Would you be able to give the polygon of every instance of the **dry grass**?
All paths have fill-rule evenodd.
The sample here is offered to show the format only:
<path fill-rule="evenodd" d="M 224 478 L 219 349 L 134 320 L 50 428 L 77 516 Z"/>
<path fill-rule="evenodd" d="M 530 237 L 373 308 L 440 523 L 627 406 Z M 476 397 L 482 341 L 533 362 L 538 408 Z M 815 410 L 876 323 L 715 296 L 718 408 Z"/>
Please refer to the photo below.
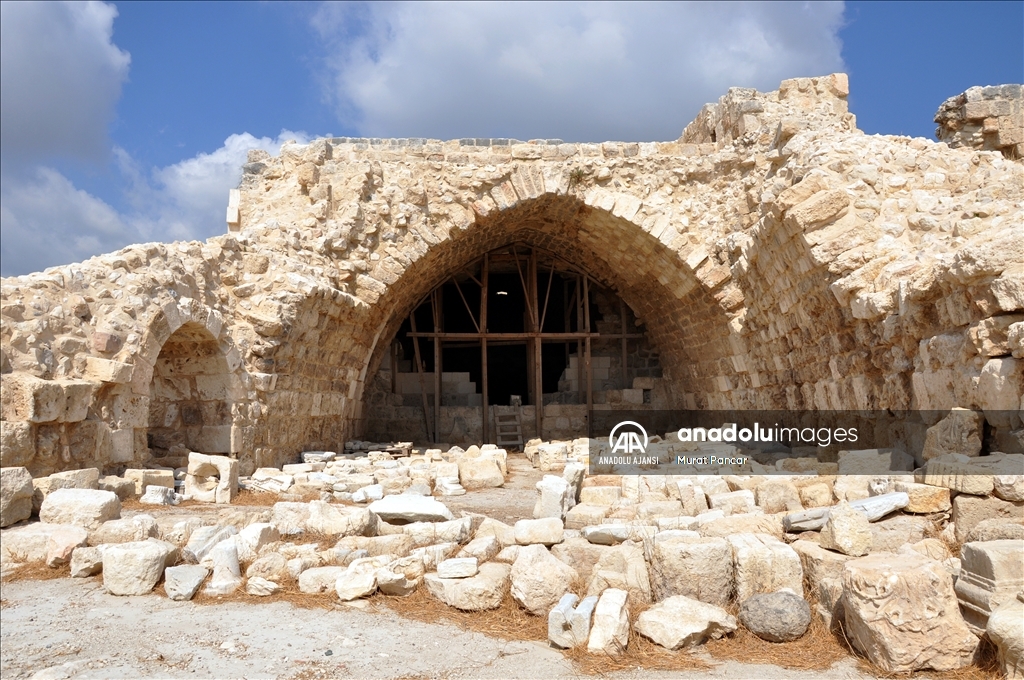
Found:
<path fill-rule="evenodd" d="M 586 675 L 605 675 L 612 672 L 642 668 L 649 671 L 709 670 L 712 665 L 694 656 L 687 650 L 672 651 L 660 646 L 637 633 L 635 627 L 637 617 L 650 606 L 646 605 L 640 607 L 630 607 L 630 631 L 627 645 L 624 651 L 617 655 L 595 654 L 588 651 L 585 644 L 562 652 L 571 660 L 578 671 Z"/>
<path fill-rule="evenodd" d="M 498 609 L 478 612 L 465 612 L 449 606 L 429 595 L 424 585 L 411 594 L 405 597 L 378 595 L 373 601 L 382 603 L 400 616 L 427 623 L 446 623 L 455 625 L 460 628 L 507 640 L 524 640 L 547 641 L 547 622 L 545 617 L 533 616 L 515 602 L 510 593 L 506 593 Z"/>
<path fill-rule="evenodd" d="M 706 649 L 716 659 L 740 661 L 744 663 L 769 664 L 795 670 L 826 670 L 835 663 L 850 656 L 852 652 L 843 639 L 829 630 L 819 616 L 812 614 L 812 621 L 806 633 L 799 639 L 791 642 L 775 643 L 763 640 L 740 625 L 735 634 L 707 642 Z"/>
<path fill-rule="evenodd" d="M 2 581 L 4 583 L 23 581 L 41 581 L 65 578 L 70 578 L 70 565 L 66 565 L 56 568 L 48 567 L 43 561 L 28 562 L 14 569 L 3 576 Z"/>
<path fill-rule="evenodd" d="M 121 511 L 134 511 L 151 513 L 155 510 L 162 508 L 176 508 L 199 507 L 210 507 L 214 504 L 200 502 L 193 500 L 182 500 L 178 505 L 172 506 L 168 506 L 145 504 L 141 503 L 138 498 L 130 498 L 121 501 Z"/>
<path fill-rule="evenodd" d="M 983 637 L 973 664 L 964 668 L 945 671 L 924 671 L 897 673 L 889 673 L 879 668 L 862 656 L 857 656 L 858 666 L 862 671 L 869 673 L 878 678 L 912 680 L 916 678 L 931 680 L 999 680 L 1006 677 L 998 660 L 997 651 L 993 644 Z"/>
<path fill-rule="evenodd" d="M 285 602 L 304 609 L 319 609 L 328 610 L 337 608 L 341 606 L 335 594 L 331 591 L 318 594 L 300 593 L 296 582 L 281 583 L 282 591 L 273 595 L 262 597 L 248 594 L 242 586 L 232 594 L 218 596 L 205 594 L 202 587 L 190 601 L 199 605 L 215 605 L 240 602 L 250 604 L 258 604 L 280 602 Z M 167 596 L 162 581 L 154 592 Z"/>

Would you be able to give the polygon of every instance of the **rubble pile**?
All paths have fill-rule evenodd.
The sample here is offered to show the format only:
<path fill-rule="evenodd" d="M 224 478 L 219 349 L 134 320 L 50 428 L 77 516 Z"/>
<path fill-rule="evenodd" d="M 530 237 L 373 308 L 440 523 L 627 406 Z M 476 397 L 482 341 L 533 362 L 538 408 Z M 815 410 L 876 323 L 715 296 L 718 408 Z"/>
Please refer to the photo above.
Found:
<path fill-rule="evenodd" d="M 773 470 L 756 462 L 712 475 L 589 475 L 590 441 L 529 442 L 526 457 L 542 474 L 532 517 L 509 524 L 472 512 L 453 513 L 441 500 L 457 487 L 464 494 L 505 484 L 510 454 L 492 445 L 413 450 L 400 458 L 373 446 L 356 458 L 325 451 L 304 453 L 300 462 L 238 478 L 230 458 L 192 453 L 183 471 L 128 470 L 123 478 L 100 477 L 94 468 L 32 479 L 24 468 L 2 468 L 4 529 L 1 554 L 6 569 L 33 562 L 69 567 L 72 577 L 101 576 L 105 590 L 114 595 L 146 595 L 162 582 L 165 595 L 175 600 L 243 593 L 258 599 L 289 590 L 350 602 L 375 595 L 404 596 L 422 588 L 444 605 L 468 612 L 498 608 L 508 593 L 526 612 L 547 618 L 549 643 L 563 649 L 585 646 L 589 654 L 623 654 L 633 626 L 638 634 L 670 650 L 684 650 L 744 628 L 765 640 L 778 643 L 800 639 L 816 615 L 831 626 L 837 618 L 855 649 L 886 672 L 959 669 L 973 663 L 983 636 L 997 645 L 1007 675 L 1021 676 L 1020 612 L 1024 596 L 1024 455 L 996 453 L 975 458 L 949 453 L 905 473 L 846 474 L 872 460 L 893 463 L 901 451 L 842 451 L 837 464 L 809 458 L 779 460 Z M 153 510 L 122 517 L 122 500 L 177 496 L 175 481 L 186 499 L 229 505 L 241 489 L 276 496 L 268 507 L 239 506 L 219 515 L 170 513 L 155 501 Z"/>

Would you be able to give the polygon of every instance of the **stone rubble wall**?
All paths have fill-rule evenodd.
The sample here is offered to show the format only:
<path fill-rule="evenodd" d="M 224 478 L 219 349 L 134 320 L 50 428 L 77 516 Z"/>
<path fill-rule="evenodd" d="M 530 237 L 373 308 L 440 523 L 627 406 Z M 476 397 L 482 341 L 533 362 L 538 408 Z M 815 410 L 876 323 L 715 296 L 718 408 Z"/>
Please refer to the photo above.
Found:
<path fill-rule="evenodd" d="M 933 121 L 937 123 L 936 137 L 953 148 L 965 147 L 983 150 L 998 150 L 1009 158 L 1024 159 L 1024 93 L 1020 84 L 1006 85 L 970 88 L 963 93 L 945 100 L 937 112 Z"/>
<path fill-rule="evenodd" d="M 665 405 L 690 408 L 887 409 L 962 407 L 987 412 L 1004 449 L 1013 452 L 1020 419 L 995 413 L 1020 409 L 1024 380 L 1024 241 L 1021 236 L 1024 165 L 998 153 L 903 137 L 867 136 L 856 130 L 846 108 L 845 75 L 785 81 L 776 93 L 732 90 L 672 142 L 568 144 L 552 140 L 390 140 L 337 138 L 284 146 L 278 158 L 254 150 L 227 207 L 228 234 L 201 242 L 138 244 L 107 255 L 2 282 L 2 465 L 27 467 L 36 476 L 89 464 L 106 468 L 146 464 L 155 404 L 153 372 L 171 335 L 186 325 L 219 348 L 224 358 L 214 391 L 231 412 L 218 436 L 241 461 L 242 474 L 287 461 L 303 450 L 335 447 L 366 429 L 365 393 L 402 321 L 429 290 L 487 251 L 518 241 L 555 251 L 618 293 L 645 327 L 662 367 Z"/>

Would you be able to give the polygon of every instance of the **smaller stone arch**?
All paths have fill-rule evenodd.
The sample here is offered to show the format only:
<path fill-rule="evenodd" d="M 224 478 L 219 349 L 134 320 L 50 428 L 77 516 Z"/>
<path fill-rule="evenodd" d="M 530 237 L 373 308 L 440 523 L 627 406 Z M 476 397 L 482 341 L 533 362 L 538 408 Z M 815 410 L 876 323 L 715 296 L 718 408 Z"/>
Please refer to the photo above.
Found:
<path fill-rule="evenodd" d="M 237 352 L 224 330 L 220 314 L 191 299 L 181 299 L 169 313 L 158 314 L 152 331 L 159 348 L 147 361 L 149 409 L 145 444 L 154 459 L 176 466 L 183 464 L 182 458 L 190 451 L 239 457 L 243 453 L 244 429 L 248 398 Z"/>

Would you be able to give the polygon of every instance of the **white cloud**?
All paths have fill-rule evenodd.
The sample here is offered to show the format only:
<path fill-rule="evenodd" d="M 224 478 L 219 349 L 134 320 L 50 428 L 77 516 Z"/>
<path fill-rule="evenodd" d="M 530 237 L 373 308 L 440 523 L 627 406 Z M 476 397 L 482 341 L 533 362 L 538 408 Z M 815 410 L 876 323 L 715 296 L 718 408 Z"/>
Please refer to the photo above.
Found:
<path fill-rule="evenodd" d="M 99 199 L 75 187 L 67 178 L 51 168 L 40 168 L 25 177 L 4 177 L 0 214 L 3 236 L 0 240 L 0 270 L 6 276 L 26 273 L 55 265 L 78 261 L 103 252 L 113 250 L 138 240 L 138 232 L 125 222 L 115 209 Z"/>
<path fill-rule="evenodd" d="M 646 140 L 675 139 L 704 102 L 715 100 L 733 85 L 773 90 L 783 78 L 834 72 L 843 68 L 837 34 L 843 14 L 842 2 L 761 3 L 373 3 L 357 7 L 331 4 L 321 7 L 311 23 L 328 45 L 329 95 L 344 122 L 371 136 L 562 138 L 568 140 Z"/>
<path fill-rule="evenodd" d="M 38 162 L 53 155 L 91 159 L 101 158 L 107 151 L 107 126 L 113 118 L 115 106 L 128 71 L 130 56 L 111 42 L 116 7 L 98 2 L 3 2 L 0 6 L 0 111 L 3 117 L 0 132 L 4 163 Z"/>

